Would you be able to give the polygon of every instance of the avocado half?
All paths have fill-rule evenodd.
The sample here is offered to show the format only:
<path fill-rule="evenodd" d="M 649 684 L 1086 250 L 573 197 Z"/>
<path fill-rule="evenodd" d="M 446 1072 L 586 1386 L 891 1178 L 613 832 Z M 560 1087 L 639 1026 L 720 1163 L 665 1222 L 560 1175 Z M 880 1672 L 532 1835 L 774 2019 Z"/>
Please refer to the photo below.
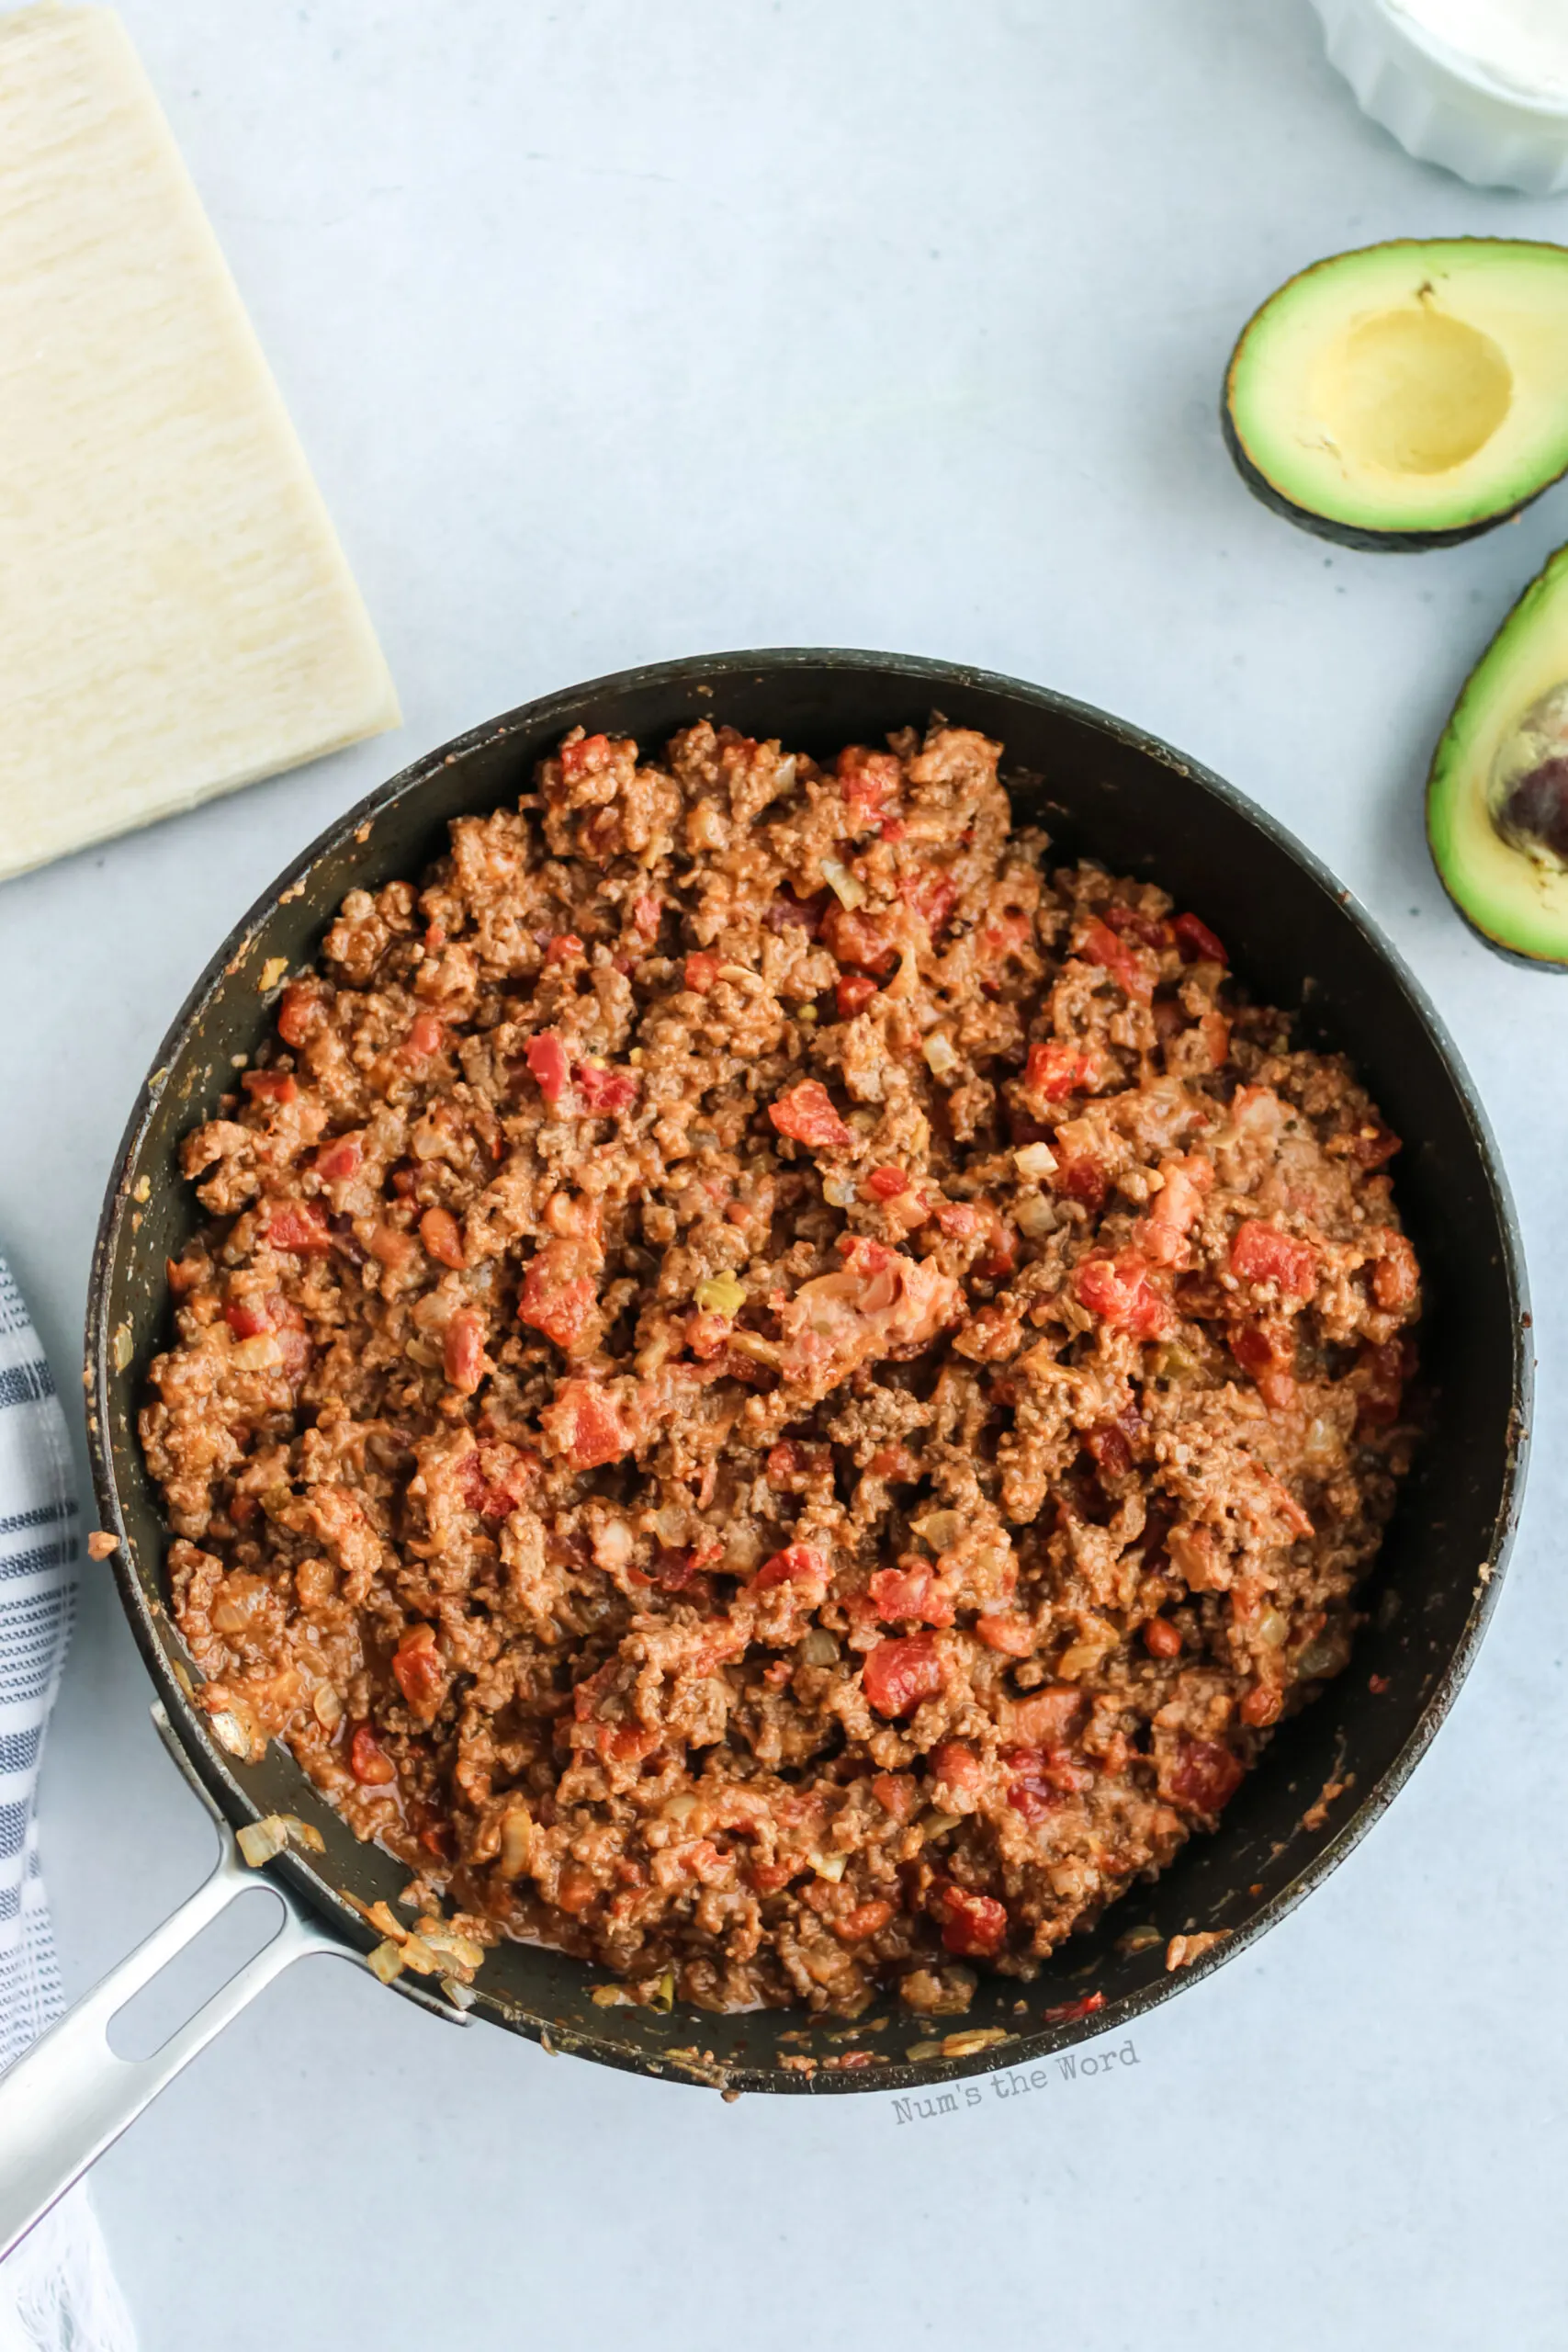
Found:
<path fill-rule="evenodd" d="M 1427 839 L 1439 877 L 1461 914 L 1492 946 L 1530 965 L 1568 968 L 1568 548 L 1557 552 L 1511 610 L 1469 678 L 1437 748 L 1428 780 L 1427 811 Z"/>
<path fill-rule="evenodd" d="M 1327 258 L 1289 281 L 1254 315 L 1236 345 L 1227 371 L 1222 413 L 1227 447 L 1247 486 L 1269 506 L 1306 529 L 1362 550 L 1413 551 L 1459 543 L 1516 514 L 1568 469 L 1568 248 L 1517 240 L 1396 241 Z"/>

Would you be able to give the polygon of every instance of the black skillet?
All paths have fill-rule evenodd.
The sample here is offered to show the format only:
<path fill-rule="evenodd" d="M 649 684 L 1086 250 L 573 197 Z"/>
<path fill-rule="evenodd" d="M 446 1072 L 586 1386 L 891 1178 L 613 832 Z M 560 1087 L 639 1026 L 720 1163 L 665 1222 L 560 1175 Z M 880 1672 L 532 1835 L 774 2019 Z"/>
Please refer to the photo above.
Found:
<path fill-rule="evenodd" d="M 597 1971 L 548 1951 L 509 1944 L 485 1960 L 470 2014 L 568 2053 L 732 2092 L 903 2091 L 1031 2060 L 1089 2036 L 1114 2032 L 1244 1948 L 1322 1881 L 1379 1816 L 1427 1747 L 1472 1660 L 1492 1608 L 1520 1498 L 1531 1376 L 1524 1275 L 1512 1207 L 1483 1116 L 1452 1046 L 1413 978 L 1345 890 L 1281 830 L 1216 778 L 1128 725 L 1038 687 L 946 663 L 850 651 L 787 650 L 669 662 L 534 701 L 429 754 L 346 814 L 296 861 L 219 950 L 173 1025 L 137 1102 L 102 1214 L 86 1330 L 89 1431 L 100 1525 L 118 1537 L 118 1589 L 160 1696 L 171 1746 L 219 1820 L 226 1855 L 206 1889 L 0 2084 L 0 2246 L 20 2233 L 262 1983 L 303 1950 L 362 1958 L 378 1938 L 352 1903 L 394 1902 L 407 1871 L 387 1854 L 355 1841 L 280 1747 L 255 1767 L 235 1765 L 189 1698 L 193 1668 L 164 1604 L 164 1524 L 133 1432 L 150 1360 L 170 1337 L 164 1259 L 179 1252 L 199 1215 L 176 1163 L 179 1140 L 232 1084 L 232 1056 L 253 1053 L 267 1033 L 280 970 L 309 962 L 346 890 L 418 874 L 444 847 L 448 819 L 516 798 L 543 752 L 575 724 L 653 744 L 701 716 L 821 754 L 941 713 L 1005 743 L 1003 771 L 1020 817 L 1045 823 L 1058 850 L 1155 878 L 1213 925 L 1257 998 L 1299 1010 L 1302 1041 L 1348 1050 L 1405 1147 L 1394 1168 L 1399 1201 L 1426 1270 L 1430 1304 L 1421 1340 L 1432 1423 L 1364 1599 L 1369 1616 L 1348 1670 L 1279 1735 L 1212 1835 L 1193 1841 L 1155 1884 L 1137 1886 L 1027 1986 L 991 1977 L 951 2033 L 884 2005 L 856 2029 L 776 2012 L 726 2016 L 594 2004 Z M 232 1828 L 280 1810 L 317 1825 L 326 1843 L 319 1861 L 288 1851 L 266 1867 L 288 1910 L 281 1935 L 153 2061 L 129 2069 L 108 2053 L 102 2029 L 116 2007 L 249 1878 L 232 1849 Z M 1167 1939 L 1191 1929 L 1225 1931 L 1193 1968 L 1167 1971 Z M 402 1976 L 394 1988 L 450 2018 L 458 2014 L 431 1984 Z"/>

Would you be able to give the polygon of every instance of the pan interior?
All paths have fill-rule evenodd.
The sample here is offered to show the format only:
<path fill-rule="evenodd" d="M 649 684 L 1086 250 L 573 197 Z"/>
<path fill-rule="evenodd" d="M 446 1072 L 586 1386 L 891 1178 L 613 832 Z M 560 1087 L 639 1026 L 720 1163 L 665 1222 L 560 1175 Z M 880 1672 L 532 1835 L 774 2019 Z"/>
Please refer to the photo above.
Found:
<path fill-rule="evenodd" d="M 610 2064 L 737 2089 L 887 2089 L 1021 2060 L 1123 2024 L 1191 1979 L 1165 1971 L 1167 1939 L 1197 1928 L 1226 1931 L 1207 1969 L 1265 1928 L 1320 1879 L 1384 1805 L 1428 1739 L 1475 1650 L 1517 1510 L 1527 1394 L 1522 1279 L 1506 1194 L 1461 1069 L 1406 976 L 1326 876 L 1225 786 L 1132 729 L 1042 690 L 941 664 L 872 655 L 804 652 L 722 656 L 623 674 L 530 705 L 430 755 L 351 812 L 308 851 L 221 947 L 175 1023 L 135 1110 L 100 1229 L 89 1321 L 90 1434 L 103 1524 L 120 1533 L 119 1589 L 150 1668 L 197 1769 L 233 1822 L 284 1809 L 317 1823 L 328 1849 L 317 1867 L 282 1866 L 349 1941 L 376 1940 L 344 1896 L 394 1902 L 407 1874 L 390 1856 L 359 1844 L 278 1747 L 258 1767 L 238 1767 L 213 1744 L 190 1696 L 194 1673 L 163 1601 L 164 1528 L 134 1433 L 149 1362 L 168 1339 L 165 1266 L 199 1219 L 176 1162 L 180 1137 L 215 1110 L 238 1055 L 253 1053 L 271 1024 L 264 967 L 310 960 L 345 891 L 417 874 L 441 849 L 452 816 L 491 808 L 527 789 L 536 760 L 573 724 L 655 742 L 702 716 L 822 754 L 940 713 L 1004 741 L 1003 771 L 1020 819 L 1044 824 L 1063 859 L 1084 855 L 1162 883 L 1230 943 L 1238 976 L 1258 999 L 1299 1010 L 1302 1041 L 1348 1052 L 1406 1147 L 1393 1170 L 1400 1205 L 1429 1277 L 1431 1304 L 1421 1338 L 1434 1418 L 1365 1596 L 1369 1617 L 1349 1668 L 1315 1705 L 1284 1727 L 1212 1836 L 1193 1840 L 1155 1883 L 1134 1886 L 1090 1934 L 1072 1939 L 1032 1984 L 988 1978 L 951 2036 L 886 2002 L 852 2026 L 786 2011 L 718 2016 L 595 2004 L 606 1979 L 563 1955 L 513 1943 L 486 1959 L 477 2015 Z"/>

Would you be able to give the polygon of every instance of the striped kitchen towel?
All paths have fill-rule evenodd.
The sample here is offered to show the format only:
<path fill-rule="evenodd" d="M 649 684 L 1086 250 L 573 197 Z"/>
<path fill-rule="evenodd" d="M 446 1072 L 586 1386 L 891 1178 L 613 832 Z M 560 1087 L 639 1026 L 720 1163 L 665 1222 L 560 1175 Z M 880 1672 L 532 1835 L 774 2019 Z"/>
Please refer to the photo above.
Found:
<path fill-rule="evenodd" d="M 48 1366 L 7 1266 L 0 1258 L 0 2067 L 9 2064 L 65 2006 L 40 1877 L 34 1802 L 42 1740 L 58 1685 L 73 1614 L 79 1532 L 65 1424 Z M 134 2352 L 134 2337 L 85 2186 L 61 2201 L 0 2269 L 0 2352 Z"/>

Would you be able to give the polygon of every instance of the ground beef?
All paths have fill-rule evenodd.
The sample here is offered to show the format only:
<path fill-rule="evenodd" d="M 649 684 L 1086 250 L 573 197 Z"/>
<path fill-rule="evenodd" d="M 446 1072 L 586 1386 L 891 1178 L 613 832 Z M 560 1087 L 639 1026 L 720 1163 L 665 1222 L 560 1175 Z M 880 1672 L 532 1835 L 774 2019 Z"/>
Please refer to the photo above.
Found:
<path fill-rule="evenodd" d="M 1090 864 L 1053 873 L 1043 836 L 1012 828 L 994 742 L 944 724 L 840 752 L 833 768 L 702 723 L 646 761 L 632 741 L 570 735 L 517 808 L 458 820 L 430 877 L 349 894 L 313 967 L 288 980 L 273 1037 L 183 1157 L 210 1222 L 169 1271 L 179 1338 L 154 1363 L 141 1435 L 172 1524 L 171 1595 L 220 1737 L 255 1758 L 278 1736 L 355 1828 L 412 1866 L 414 1901 L 602 1962 L 638 1999 L 857 2011 L 886 1990 L 937 2014 L 964 2007 L 978 1962 L 1020 1977 L 1220 1815 L 1277 1723 L 1347 1664 L 1362 1577 L 1406 1466 L 1418 1270 L 1382 1171 L 1398 1145 L 1341 1059 L 1292 1048 L 1286 1018 L 1245 1003 L 1203 920 Z"/>

